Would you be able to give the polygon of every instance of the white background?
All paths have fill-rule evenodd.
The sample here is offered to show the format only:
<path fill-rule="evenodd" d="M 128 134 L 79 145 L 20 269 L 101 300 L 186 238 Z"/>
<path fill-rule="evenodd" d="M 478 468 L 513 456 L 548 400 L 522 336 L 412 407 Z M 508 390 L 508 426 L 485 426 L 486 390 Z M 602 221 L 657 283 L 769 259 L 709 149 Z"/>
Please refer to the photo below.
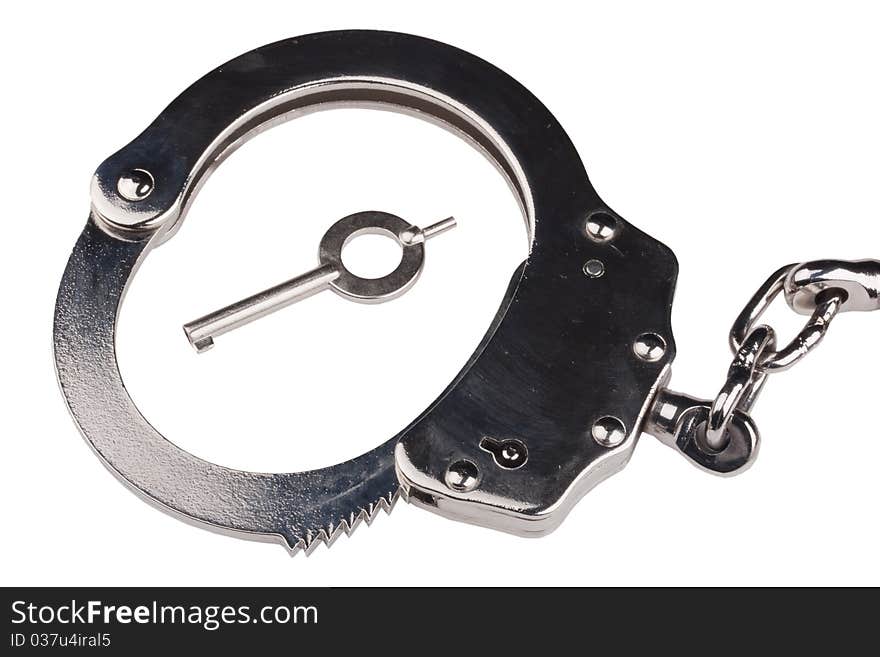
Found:
<path fill-rule="evenodd" d="M 533 541 L 453 522 L 402 503 L 391 514 L 305 559 L 278 546 L 223 537 L 185 524 L 143 503 L 114 479 L 80 438 L 56 388 L 50 346 L 51 310 L 65 260 L 88 214 L 90 174 L 101 161 L 136 135 L 181 90 L 221 62 L 267 42 L 313 31 L 349 27 L 393 29 L 437 38 L 483 56 L 521 81 L 545 103 L 568 130 L 600 195 L 625 218 L 673 248 L 680 261 L 680 277 L 673 319 L 679 350 L 672 387 L 707 397 L 718 391 L 730 360 L 725 340 L 730 322 L 764 277 L 784 263 L 822 257 L 880 258 L 880 85 L 880 17 L 869 3 L 731 3 L 728 10 L 699 3 L 262 3 L 147 3 L 22 3 L 4 10 L 2 45 L 4 72 L 2 183 L 2 415 L 0 584 L 207 585 L 758 584 L 880 584 L 878 389 L 880 314 L 840 316 L 822 347 L 791 372 L 772 377 L 755 412 L 765 443 L 756 465 L 740 478 L 722 479 L 704 474 L 649 436 L 643 436 L 628 468 L 586 495 L 555 534 Z M 414 119 L 380 112 L 346 110 L 313 115 L 273 130 L 242 147 L 206 184 L 178 236 L 151 255 L 132 285 L 120 322 L 119 359 L 126 383 L 143 413 L 171 440 L 200 456 L 239 468 L 285 471 L 322 466 L 354 456 L 393 435 L 434 398 L 463 364 L 493 316 L 512 271 L 527 253 L 526 231 L 508 187 L 489 162 L 457 137 Z M 335 219 L 362 209 L 384 209 L 423 225 L 453 213 L 461 225 L 428 245 L 425 274 L 411 292 L 390 304 L 364 307 L 325 293 L 219 339 L 215 350 L 197 357 L 179 330 L 182 322 L 314 266 L 318 238 Z M 383 269 L 376 237 L 350 255 L 352 267 Z M 768 317 L 787 339 L 803 321 L 780 304 Z"/>

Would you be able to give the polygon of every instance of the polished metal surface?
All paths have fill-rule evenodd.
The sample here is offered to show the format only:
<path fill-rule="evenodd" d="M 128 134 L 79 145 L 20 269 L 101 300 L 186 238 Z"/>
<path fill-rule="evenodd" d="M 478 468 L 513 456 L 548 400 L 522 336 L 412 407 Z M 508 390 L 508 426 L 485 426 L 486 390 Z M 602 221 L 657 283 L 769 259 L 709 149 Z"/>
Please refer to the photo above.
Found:
<path fill-rule="evenodd" d="M 768 374 L 758 368 L 758 362 L 761 356 L 766 350 L 774 348 L 776 339 L 774 330 L 764 325 L 759 325 L 749 334 L 736 354 L 727 374 L 727 379 L 712 404 L 708 422 L 705 432 L 705 443 L 711 450 L 718 451 L 723 450 L 729 440 L 728 427 L 736 410 L 747 414 L 753 406 Z"/>
<path fill-rule="evenodd" d="M 155 182 L 152 176 L 149 172 L 142 169 L 133 169 L 122 174 L 117 182 L 117 191 L 120 196 L 127 201 L 134 202 L 141 201 L 149 196 L 154 188 Z"/>
<path fill-rule="evenodd" d="M 719 474 L 735 474 L 746 469 L 756 457 L 760 436 L 749 413 L 770 374 L 789 369 L 819 344 L 835 316 L 847 310 L 876 310 L 880 307 L 877 303 L 877 284 L 880 279 L 880 262 L 873 260 L 849 261 L 824 260 L 796 265 L 786 265 L 772 274 L 752 297 L 735 321 L 729 335 L 729 344 L 735 355 L 725 382 L 712 403 L 663 389 L 656 396 L 644 429 L 681 452 L 700 467 Z M 791 342 L 777 351 L 774 329 L 756 323 L 776 297 L 783 291 L 791 308 L 810 317 L 805 326 Z"/>
<path fill-rule="evenodd" d="M 598 278 L 604 275 L 605 271 L 605 265 L 601 260 L 595 259 L 590 259 L 584 264 L 583 269 L 584 274 L 591 278 Z"/>
<path fill-rule="evenodd" d="M 618 447 L 626 438 L 626 428 L 622 421 L 615 417 L 611 416 L 605 416 L 597 420 L 593 425 L 591 429 L 591 435 L 596 442 L 603 447 L 610 448 Z"/>
<path fill-rule="evenodd" d="M 426 239 L 446 232 L 456 225 L 455 219 L 450 217 L 422 229 L 394 215 L 376 211 L 365 211 L 344 217 L 330 227 L 320 242 L 318 267 L 310 271 L 185 324 L 183 330 L 188 340 L 200 354 L 214 345 L 214 338 L 299 301 L 325 289 L 332 289 L 344 298 L 365 303 L 379 303 L 396 298 L 411 288 L 421 273 L 424 262 L 424 243 Z M 356 237 L 368 233 L 384 234 L 394 238 L 402 249 L 402 257 L 398 266 L 387 275 L 377 278 L 365 278 L 355 275 L 346 268 L 342 259 L 343 247 Z"/>
<path fill-rule="evenodd" d="M 92 181 L 92 213 L 65 269 L 55 311 L 54 350 L 61 390 L 82 433 L 112 472 L 146 499 L 188 521 L 251 538 L 280 540 L 292 551 L 330 542 L 396 501 L 401 483 L 416 504 L 465 520 L 533 536 L 551 530 L 585 491 L 626 464 L 635 444 L 642 419 L 675 351 L 668 317 L 678 265 L 668 249 L 616 216 L 595 194 L 574 147 L 557 121 L 531 93 L 497 68 L 463 51 L 427 39 L 385 32 L 345 31 L 308 35 L 265 46 L 226 63 L 188 88 L 135 140 L 101 164 Z M 530 257 L 515 272 L 502 306 L 478 349 L 440 398 L 398 436 L 350 462 L 307 472 L 275 474 L 240 471 L 209 463 L 175 446 L 148 423 L 127 393 L 114 357 L 116 323 L 125 289 L 148 251 L 173 236 L 206 175 L 244 140 L 285 119 L 342 104 L 368 105 L 408 111 L 436 121 L 468 138 L 498 165 L 520 200 L 530 239 Z M 591 426 L 605 415 L 618 418 L 629 430 L 617 447 L 600 446 L 591 436 Z M 667 346 L 663 358 L 650 364 L 632 353 L 633 340 L 647 331 L 663 336 Z M 517 461 L 516 449 L 496 463 L 497 452 L 480 447 L 486 438 L 519 443 L 529 456 L 518 468 L 504 467 Z M 593 280 L 580 270 L 592 258 L 603 262 L 606 275 Z M 130 174 L 134 171 L 150 172 L 150 185 Z M 315 287 L 328 282 L 318 274 Z M 408 239 L 418 245 L 417 230 Z"/>
<path fill-rule="evenodd" d="M 58 377 L 67 403 L 83 435 L 112 472 L 146 500 L 185 519 L 216 530 L 235 533 L 249 538 L 281 540 L 292 552 L 300 548 L 308 550 L 353 530 L 364 520 L 370 521 L 379 509 L 390 510 L 398 496 L 398 484 L 393 472 L 391 444 L 338 466 L 303 473 L 275 474 L 244 472 L 209 463 L 181 449 L 157 432 L 139 412 L 126 390 L 117 366 L 114 346 L 117 316 L 127 284 L 149 250 L 149 240 L 126 241 L 110 236 L 91 218 L 74 248 L 59 289 L 54 328 L 54 350 Z"/>
<path fill-rule="evenodd" d="M 339 275 L 339 270 L 331 264 L 321 264 L 316 268 L 276 286 L 267 289 L 183 325 L 184 334 L 198 353 L 203 353 L 214 346 L 214 338 L 299 301 L 327 288 Z"/>
<path fill-rule="evenodd" d="M 721 449 L 714 449 L 707 445 L 705 439 L 711 408 L 711 402 L 680 393 L 664 388 L 657 393 L 645 422 L 644 431 L 658 438 L 661 442 L 678 451 L 697 467 L 713 474 L 724 476 L 736 475 L 748 469 L 757 457 L 760 445 L 760 435 L 751 417 L 742 411 L 735 410 L 727 425 L 725 443 Z"/>
<path fill-rule="evenodd" d="M 515 277 L 505 302 L 506 314 L 500 316 L 467 367 L 429 411 L 401 435 L 394 452 L 398 476 L 411 502 L 441 515 L 526 536 L 541 536 L 553 530 L 583 494 L 627 464 L 654 396 L 676 351 L 668 320 L 677 264 L 668 250 L 616 216 L 614 236 L 601 242 L 589 237 L 585 224 L 597 212 L 588 205 L 594 197 L 578 161 L 563 163 L 559 153 L 575 154 L 566 146 L 547 164 L 562 167 L 553 178 L 560 188 L 578 191 L 536 199 L 536 238 L 529 260 Z M 528 451 L 528 461 L 514 470 L 497 461 L 495 451 L 485 449 L 487 437 L 495 441 L 516 440 Z M 651 363 L 636 355 L 633 346 L 638 336 L 655 333 L 666 345 L 662 355 Z M 584 276 L 582 265 L 593 258 L 606 264 L 603 277 Z M 461 470 L 467 467 L 469 485 L 461 487 Z"/>
<path fill-rule="evenodd" d="M 479 485 L 480 475 L 479 470 L 473 462 L 465 459 L 462 459 L 451 464 L 447 470 L 445 476 L 445 482 L 448 487 L 459 492 L 468 492 L 473 490 Z"/>
<path fill-rule="evenodd" d="M 647 362 L 656 362 L 664 357 L 666 350 L 666 342 L 663 337 L 655 333 L 647 332 L 638 336 L 633 345 L 633 351 L 639 358 Z"/>
<path fill-rule="evenodd" d="M 593 240 L 599 242 L 604 242 L 610 240 L 614 236 L 617 224 L 616 219 L 610 214 L 606 212 L 598 211 L 590 214 L 585 223 L 585 231 L 588 237 Z"/>
<path fill-rule="evenodd" d="M 467 53 L 428 39 L 386 32 L 342 31 L 307 35 L 260 47 L 215 69 L 181 94 L 139 137 L 101 164 L 92 180 L 92 211 L 63 273 L 54 316 L 54 354 L 61 391 L 82 434 L 111 471 L 145 499 L 189 522 L 245 537 L 282 542 L 292 552 L 327 543 L 393 506 L 401 493 L 417 505 L 449 517 L 527 536 L 538 536 L 553 530 L 582 495 L 626 464 L 642 431 L 652 434 L 706 471 L 724 475 L 740 473 L 753 463 L 761 442 L 749 413 L 768 374 L 790 368 L 819 343 L 838 312 L 880 310 L 880 262 L 823 260 L 783 267 L 769 278 L 739 315 L 728 337 L 735 356 L 725 383 L 713 402 L 666 389 L 675 349 L 669 318 L 678 264 L 670 250 L 623 220 L 601 201 L 589 181 L 578 154 L 559 123 L 533 95 L 502 71 Z M 242 142 L 275 124 L 310 111 L 341 106 L 372 106 L 408 112 L 435 121 L 469 140 L 499 167 L 519 200 L 530 239 L 529 257 L 514 273 L 496 317 L 470 359 L 438 399 L 398 435 L 363 455 L 335 466 L 299 473 L 260 473 L 235 470 L 201 460 L 163 437 L 140 413 L 125 389 L 115 355 L 116 326 L 126 288 L 149 251 L 174 235 L 204 179 Z M 348 216 L 332 226 L 320 243 L 318 268 L 186 325 L 187 336 L 199 351 L 211 346 L 214 337 L 328 287 L 344 297 L 366 302 L 390 299 L 412 286 L 423 266 L 425 240 L 454 226 L 452 217 L 422 229 L 387 213 L 369 212 Z M 341 262 L 345 241 L 370 230 L 394 236 L 404 253 L 393 273 L 375 280 L 354 276 Z M 811 317 L 793 341 L 777 351 L 773 329 L 756 323 L 773 300 L 783 292 L 790 307 Z"/>
<path fill-rule="evenodd" d="M 856 261 L 824 260 L 803 263 L 791 268 L 784 281 L 784 289 L 786 300 L 790 307 L 800 314 L 810 315 L 816 310 L 816 298 L 822 292 L 829 289 L 844 290 L 846 297 L 841 306 L 840 312 L 880 310 L 880 260 L 865 259 Z"/>
<path fill-rule="evenodd" d="M 822 341 L 832 320 L 840 310 L 847 297 L 846 291 L 839 288 L 827 288 L 814 298 L 814 306 L 810 318 L 802 330 L 783 349 L 766 349 L 758 361 L 758 369 L 775 372 L 787 370 L 797 363 Z M 757 291 L 743 309 L 733 324 L 729 336 L 729 342 L 732 352 L 736 354 L 763 314 L 776 297 L 783 291 L 785 282 L 795 265 L 787 265 L 774 272 Z"/>
<path fill-rule="evenodd" d="M 528 449 L 521 441 L 513 439 L 499 440 L 489 437 L 484 437 L 480 442 L 480 448 L 485 451 L 493 455 L 496 464 L 500 467 L 510 469 L 516 469 L 522 467 L 528 462 Z"/>

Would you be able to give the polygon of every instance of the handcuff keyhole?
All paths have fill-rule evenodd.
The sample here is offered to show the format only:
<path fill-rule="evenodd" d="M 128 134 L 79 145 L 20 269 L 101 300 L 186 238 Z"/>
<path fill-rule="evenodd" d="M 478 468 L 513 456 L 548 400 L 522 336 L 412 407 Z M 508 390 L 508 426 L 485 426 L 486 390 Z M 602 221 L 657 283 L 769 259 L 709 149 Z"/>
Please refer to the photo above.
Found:
<path fill-rule="evenodd" d="M 480 442 L 479 446 L 483 450 L 492 454 L 496 464 L 505 469 L 516 469 L 525 464 L 528 458 L 528 451 L 524 443 L 516 439 L 499 440 L 489 437 L 484 437 Z"/>

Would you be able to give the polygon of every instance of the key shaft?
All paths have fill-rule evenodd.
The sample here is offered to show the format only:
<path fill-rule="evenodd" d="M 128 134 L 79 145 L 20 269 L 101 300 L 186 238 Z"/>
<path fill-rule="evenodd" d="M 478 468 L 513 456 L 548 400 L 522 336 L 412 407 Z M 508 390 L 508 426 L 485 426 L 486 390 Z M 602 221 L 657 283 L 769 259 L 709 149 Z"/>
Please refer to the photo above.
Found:
<path fill-rule="evenodd" d="M 213 338 L 221 335 L 326 289 L 332 281 L 339 277 L 339 271 L 334 265 L 323 264 L 310 271 L 274 286 L 185 324 L 183 328 L 188 340 L 199 353 L 211 348 L 214 344 Z"/>
<path fill-rule="evenodd" d="M 299 301 L 332 286 L 342 296 L 354 300 L 377 302 L 388 300 L 404 292 L 416 279 L 422 267 L 424 255 L 424 241 L 454 228 L 457 222 L 452 216 L 421 229 L 393 215 L 371 211 L 359 213 L 343 218 L 328 230 L 321 242 L 321 264 L 313 270 L 255 294 L 183 325 L 185 335 L 197 352 L 201 353 L 214 346 L 214 338 Z M 403 250 L 402 263 L 394 272 L 378 279 L 363 279 L 348 272 L 341 260 L 342 248 L 349 239 L 363 232 L 376 230 L 394 236 Z"/>

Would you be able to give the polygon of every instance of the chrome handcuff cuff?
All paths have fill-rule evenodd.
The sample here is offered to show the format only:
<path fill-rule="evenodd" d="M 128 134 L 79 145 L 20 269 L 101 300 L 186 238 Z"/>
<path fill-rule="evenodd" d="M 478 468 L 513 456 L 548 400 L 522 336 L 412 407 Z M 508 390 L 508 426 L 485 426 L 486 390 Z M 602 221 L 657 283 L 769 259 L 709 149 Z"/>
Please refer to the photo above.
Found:
<path fill-rule="evenodd" d="M 399 497 L 448 517 L 527 536 L 551 532 L 583 494 L 627 464 L 641 432 L 651 433 L 707 471 L 726 476 L 744 471 L 758 455 L 759 434 L 749 412 L 768 374 L 790 367 L 817 344 L 838 312 L 880 309 L 880 261 L 816 261 L 786 266 L 772 275 L 738 317 L 729 337 L 735 357 L 723 388 L 712 402 L 673 392 L 666 387 L 675 350 L 669 318 L 678 268 L 673 252 L 614 213 L 596 194 L 575 148 L 556 119 L 527 89 L 489 63 L 451 46 L 415 36 L 377 31 L 340 31 L 307 35 L 261 47 L 220 66 L 187 89 L 136 139 L 102 163 L 92 179 L 90 217 L 71 254 L 59 289 L 54 321 L 54 356 L 62 392 L 79 429 L 110 470 L 145 499 L 194 523 L 249 538 L 280 541 L 292 552 L 331 542 L 383 509 L 390 510 Z M 268 474 L 236 470 L 210 463 L 179 448 L 150 425 L 128 395 L 116 363 L 115 342 L 117 318 L 127 285 L 147 253 L 174 235 L 206 175 L 241 143 L 277 122 L 341 104 L 374 105 L 427 117 L 467 138 L 502 170 L 519 200 L 531 243 L 528 258 L 514 273 L 498 313 L 475 352 L 439 398 L 400 433 L 369 452 L 339 465 L 306 472 Z M 198 350 L 208 349 L 219 334 L 325 288 L 359 301 L 383 301 L 407 290 L 421 273 L 426 239 L 455 225 L 451 218 L 422 229 L 394 215 L 370 211 L 349 216 L 334 224 L 322 240 L 317 269 L 186 325 L 186 335 Z M 400 267 L 382 279 L 359 278 L 345 268 L 339 255 L 346 241 L 365 231 L 381 231 L 396 238 L 404 251 Z M 780 292 L 794 310 L 811 317 L 793 343 L 778 349 L 774 331 L 757 320 Z"/>

